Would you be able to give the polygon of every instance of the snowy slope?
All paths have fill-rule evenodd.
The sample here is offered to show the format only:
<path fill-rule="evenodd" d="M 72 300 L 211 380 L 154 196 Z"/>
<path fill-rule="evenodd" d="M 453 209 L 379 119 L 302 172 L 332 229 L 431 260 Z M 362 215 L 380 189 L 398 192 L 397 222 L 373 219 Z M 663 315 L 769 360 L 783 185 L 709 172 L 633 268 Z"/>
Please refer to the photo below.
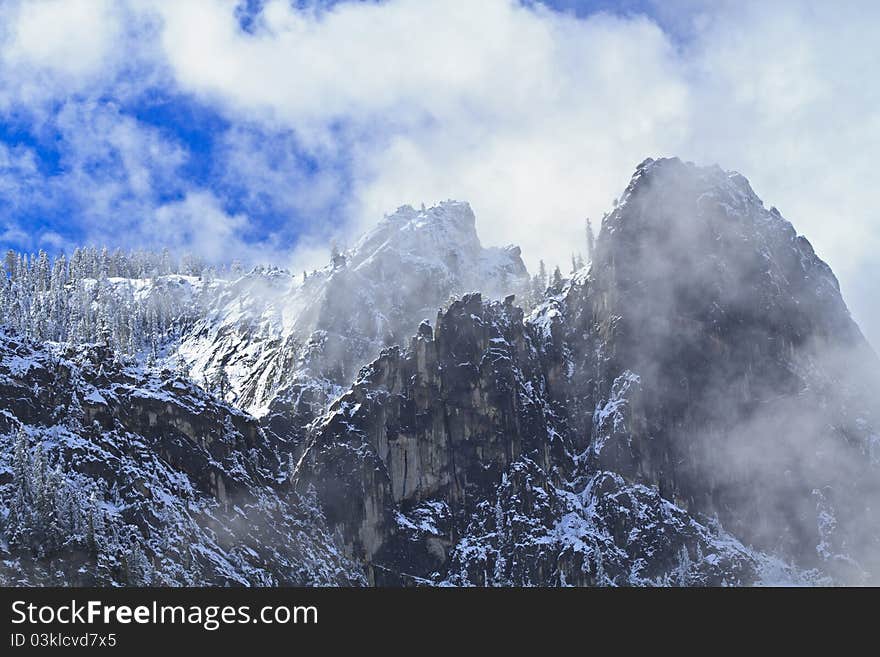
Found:
<path fill-rule="evenodd" d="M 600 230 L 590 266 L 552 284 L 533 308 L 534 294 L 517 248 L 483 249 L 468 205 L 454 201 L 421 211 L 404 205 L 320 270 L 301 275 L 262 267 L 245 274 L 173 267 L 165 255 L 108 256 L 91 250 L 51 268 L 47 258 L 6 257 L 0 300 L 0 582 L 25 584 L 638 585 L 864 584 L 880 582 L 880 362 L 849 315 L 834 274 L 778 210 L 765 208 L 743 176 L 714 167 L 703 168 L 674 159 L 645 160 Z"/>
<path fill-rule="evenodd" d="M 346 384 L 382 347 L 404 341 L 425 317 L 430 317 L 453 296 L 480 289 L 490 296 L 500 296 L 526 288 L 528 277 L 517 247 L 483 249 L 477 237 L 473 212 L 466 203 L 450 202 L 419 212 L 406 205 L 382 221 L 332 264 L 303 278 L 278 270 L 257 270 L 236 281 L 223 286 L 207 300 L 205 316 L 182 338 L 178 351 L 190 365 L 193 379 L 212 378 L 221 364 L 225 367 L 231 383 L 230 401 L 253 414 L 264 415 L 278 390 L 304 378 L 326 381 L 328 386 Z"/>
<path fill-rule="evenodd" d="M 386 349 L 316 425 L 293 476 L 299 486 L 315 485 L 331 526 L 339 527 L 347 551 L 365 563 L 374 584 L 533 585 L 710 585 L 866 583 L 880 578 L 880 473 L 876 461 L 880 364 L 849 315 L 831 271 L 776 210 L 767 210 L 740 175 L 671 160 L 643 162 L 619 205 L 604 221 L 592 265 L 558 288 L 525 320 L 520 308 L 467 295 L 439 314 L 433 327 L 424 323 L 406 350 Z"/>
<path fill-rule="evenodd" d="M 272 444 L 252 418 L 210 396 L 189 380 L 148 371 L 134 363 L 123 363 L 102 346 L 60 349 L 39 346 L 0 332 L 0 393 L 5 401 L 0 423 L 0 582 L 7 585 L 206 585 L 357 584 L 364 581 L 359 567 L 346 559 L 308 496 L 295 495 L 287 483 L 288 464 L 281 446 Z"/>

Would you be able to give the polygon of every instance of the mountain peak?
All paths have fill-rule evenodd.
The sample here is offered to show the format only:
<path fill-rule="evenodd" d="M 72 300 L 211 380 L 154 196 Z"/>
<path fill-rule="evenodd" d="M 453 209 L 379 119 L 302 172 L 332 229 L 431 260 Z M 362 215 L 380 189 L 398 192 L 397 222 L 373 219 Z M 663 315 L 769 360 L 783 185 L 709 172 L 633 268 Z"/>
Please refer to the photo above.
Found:
<path fill-rule="evenodd" d="M 0 381 L 0 519 L 0 579 L 56 584 L 59 571 L 69 583 L 258 584 L 695 585 L 880 582 L 879 397 L 873 383 L 880 366 L 850 318 L 830 269 L 775 208 L 766 209 L 743 175 L 667 157 L 643 161 L 597 237 L 590 264 L 563 285 L 529 293 L 539 306 L 526 318 L 511 294 L 529 283 L 518 247 L 483 248 L 469 204 L 450 200 L 430 208 L 400 207 L 323 269 L 298 275 L 271 268 L 215 276 L 191 263 L 179 269 L 148 253 L 124 262 L 93 250 L 50 268 L 43 259 L 10 258 L 0 289 Z M 33 492 L 51 485 L 61 493 L 34 504 Z M 46 481 L 45 462 L 58 474 Z"/>
<path fill-rule="evenodd" d="M 664 203 L 674 201 L 674 194 L 691 195 L 707 194 L 717 197 L 729 205 L 733 214 L 763 209 L 763 203 L 752 188 L 747 178 L 738 172 L 725 170 L 716 164 L 705 166 L 683 161 L 677 157 L 659 158 L 660 159 L 647 158 L 638 165 L 620 201 L 620 206 L 637 198 L 640 194 L 661 186 L 666 192 Z"/>
<path fill-rule="evenodd" d="M 358 241 L 351 251 L 351 266 L 356 269 L 380 251 L 391 249 L 401 253 L 419 257 L 428 257 L 454 250 L 468 257 L 476 257 L 482 247 L 476 231 L 476 222 L 474 214 L 468 202 L 446 201 L 434 207 L 418 210 L 408 205 L 401 206 L 392 214 L 388 215 Z"/>
<path fill-rule="evenodd" d="M 268 280 L 262 271 L 231 285 L 230 293 L 219 296 L 201 329 L 184 339 L 181 350 L 196 372 L 213 373 L 222 363 L 242 406 L 254 414 L 266 413 L 282 382 L 296 381 L 299 375 L 324 381 L 328 387 L 344 384 L 385 345 L 404 343 L 424 316 L 430 316 L 452 296 L 479 290 L 494 298 L 518 291 L 528 278 L 518 247 L 483 248 L 477 235 L 473 210 L 467 202 L 449 201 L 418 210 L 408 205 L 401 206 L 361 237 L 344 255 L 336 254 L 333 265 L 299 280 L 279 275 L 277 281 Z M 225 318 L 218 327 L 217 317 Z"/>
<path fill-rule="evenodd" d="M 619 285 L 654 291 L 634 308 L 668 309 L 671 304 L 701 304 L 705 310 L 714 306 L 773 320 L 776 331 L 793 332 L 802 338 L 808 335 L 834 336 L 846 340 L 860 337 L 840 295 L 839 284 L 831 270 L 774 206 L 768 210 L 743 175 L 714 165 L 700 166 L 676 158 L 648 159 L 639 164 L 617 207 L 605 219 L 598 243 L 596 261 L 601 265 L 614 261 L 614 277 Z M 694 307 L 681 312 L 697 312 Z"/>

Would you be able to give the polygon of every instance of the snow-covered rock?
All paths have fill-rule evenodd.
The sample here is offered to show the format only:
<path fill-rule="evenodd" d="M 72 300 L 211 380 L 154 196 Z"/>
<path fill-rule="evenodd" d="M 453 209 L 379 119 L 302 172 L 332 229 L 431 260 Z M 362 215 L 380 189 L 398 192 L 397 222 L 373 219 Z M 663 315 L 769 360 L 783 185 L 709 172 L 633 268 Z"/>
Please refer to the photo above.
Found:
<path fill-rule="evenodd" d="M 0 307 L 6 327 L 0 338 L 0 575 L 4 582 L 82 584 L 679 585 L 859 584 L 880 582 L 879 361 L 850 316 L 832 271 L 776 209 L 766 209 L 742 175 L 672 159 L 644 161 L 598 235 L 590 266 L 552 284 L 528 315 L 508 293 L 533 292 L 517 249 L 483 249 L 468 205 L 451 201 L 423 211 L 403 206 L 320 270 L 303 275 L 258 268 L 243 276 L 177 273 L 161 258 L 139 257 L 134 265 L 80 254 L 68 274 L 9 258 Z"/>
<path fill-rule="evenodd" d="M 617 208 L 605 219 L 591 268 L 578 273 L 525 319 L 518 308 L 468 295 L 438 315 L 435 329 L 423 326 L 405 351 L 384 351 L 317 426 L 293 475 L 299 486 L 330 482 L 318 492 L 330 524 L 340 528 L 348 553 L 369 565 L 368 577 L 378 584 L 578 584 L 657 585 L 875 582 L 880 574 L 880 471 L 873 460 L 880 363 L 850 317 L 830 269 L 777 211 L 765 209 L 742 176 L 670 159 L 642 163 Z"/>
<path fill-rule="evenodd" d="M 365 583 L 361 567 L 346 558 L 309 492 L 297 496 L 288 483 L 289 464 L 282 445 L 273 445 L 253 418 L 215 398 L 187 380 L 120 361 L 103 346 L 65 348 L 42 347 L 0 332 L 0 396 L 5 401 L 0 424 L 0 579 L 4 585 L 335 585 Z"/>
<path fill-rule="evenodd" d="M 424 317 L 430 317 L 452 297 L 478 289 L 493 298 L 526 289 L 529 278 L 517 247 L 483 249 L 478 238 L 473 213 L 468 204 L 450 201 L 419 212 L 406 205 L 388 216 L 324 269 L 298 276 L 276 270 L 257 270 L 220 289 L 216 297 L 208 301 L 206 314 L 183 338 L 177 350 L 191 366 L 194 377 L 211 379 L 220 365 L 224 366 L 231 382 L 231 397 L 238 406 L 256 415 L 264 415 L 276 394 L 284 387 L 316 385 L 332 398 L 382 347 L 405 342 Z"/>

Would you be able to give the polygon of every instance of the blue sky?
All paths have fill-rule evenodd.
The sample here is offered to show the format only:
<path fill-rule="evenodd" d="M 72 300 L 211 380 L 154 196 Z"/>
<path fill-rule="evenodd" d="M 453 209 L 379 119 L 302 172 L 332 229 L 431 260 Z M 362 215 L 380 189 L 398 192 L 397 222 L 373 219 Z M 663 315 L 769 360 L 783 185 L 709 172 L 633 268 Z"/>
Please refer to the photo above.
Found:
<path fill-rule="evenodd" d="M 880 63 L 872 32 L 880 11 L 875 3 L 773 2 L 613 0 L 525 2 L 510 0 L 388 0 L 384 2 L 85 0 L 10 0 L 0 3 L 0 247 L 58 252 L 83 243 L 193 250 L 210 259 L 272 260 L 299 269 L 323 262 L 330 239 L 346 243 L 397 205 L 457 198 L 472 202 L 484 243 L 522 243 L 527 261 L 565 262 L 580 238 L 583 216 L 599 217 L 623 188 L 636 164 L 646 156 L 674 155 L 741 171 L 768 204 L 776 205 L 834 267 L 858 319 L 877 337 L 880 317 L 867 282 L 879 276 L 877 215 L 869 192 L 880 135 L 880 89 L 874 72 Z"/>
<path fill-rule="evenodd" d="M 156 62 L 142 60 L 107 85 L 98 83 L 33 106 L 31 99 L 11 97 L 1 116 L 0 141 L 8 154 L 1 170 L 5 188 L 15 191 L 0 198 L 0 219 L 7 224 L 0 247 L 34 250 L 42 247 L 53 252 L 97 239 L 125 246 L 133 245 L 124 228 L 141 215 L 171 203 L 185 201 L 188 190 L 208 190 L 216 199 L 218 209 L 231 215 L 246 214 L 248 221 L 241 238 L 248 243 L 294 243 L 303 231 L 319 234 L 344 202 L 350 163 L 346 154 L 300 146 L 295 130 L 240 119 L 208 100 L 179 87 L 164 77 L 154 77 Z M 144 164 L 157 179 L 146 189 L 133 188 L 125 178 L 123 145 L 97 142 L 84 154 L 69 131 L 88 129 L 91 123 L 128 122 L 132 129 L 162 142 L 162 147 L 178 155 L 167 163 L 148 157 Z M 640 13 L 662 19 L 648 0 L 557 0 L 540 4 L 583 19 L 599 11 L 629 16 Z M 229 175 L 230 137 L 251 141 L 270 179 L 255 189 L 243 177 Z M 327 174 L 337 181 L 341 197 L 321 199 L 317 206 L 292 200 L 271 184 L 293 176 L 302 189 L 321 184 Z M 229 6 L 243 32 L 253 33 L 266 1 L 249 0 Z M 116 188 L 104 207 L 96 208 L 82 186 L 82 176 L 96 186 Z M 290 4 L 299 10 L 331 11 L 339 2 L 300 2 Z M 94 230 L 94 222 L 118 223 L 120 230 Z M 80 121 L 63 121 L 64 111 L 85 112 Z M 151 30 L 144 29 L 140 38 L 155 39 Z M 27 158 L 28 167 L 14 164 L 21 157 Z M 122 61 L 128 54 L 122 50 L 115 55 Z"/>
<path fill-rule="evenodd" d="M 345 200 L 350 161 L 346 153 L 304 147 L 298 142 L 296 130 L 242 119 L 156 73 L 158 63 L 145 58 L 109 82 L 103 81 L 39 102 L 10 94 L 0 125 L 0 140 L 7 154 L 0 174 L 9 193 L 0 198 L 0 219 L 7 225 L 2 237 L 2 248 L 58 250 L 97 239 L 131 247 L 125 227 L 158 207 L 185 200 L 189 190 L 207 190 L 215 197 L 218 209 L 230 215 L 247 215 L 247 229 L 241 232 L 244 242 L 295 243 L 301 232 L 320 233 Z M 124 164 L 126 140 L 121 144 L 97 139 L 86 150 L 71 133 L 111 123 L 127 123 L 132 131 L 158 141 L 172 156 L 168 162 L 148 155 L 142 164 L 156 179 L 145 189 L 129 184 Z M 540 4 L 583 19 L 597 12 L 658 16 L 651 2 L 644 0 L 559 0 Z M 240 176 L 230 175 L 230 138 L 249 140 L 268 174 L 256 189 Z M 282 184 L 285 174 L 295 178 L 303 191 L 331 176 L 342 196 L 321 199 L 317 205 L 295 201 L 272 185 Z M 260 0 L 249 0 L 228 6 L 244 33 L 253 33 L 267 2 Z M 105 204 L 96 209 L 82 178 L 100 188 L 113 188 Z M 290 5 L 302 11 L 331 11 L 338 2 L 319 3 L 298 1 Z M 141 27 L 139 36 L 146 41 L 156 38 L 153 30 Z M 95 222 L 107 222 L 107 230 L 95 230 Z M 65 120 L 64 113 L 79 114 L 78 120 Z M 120 50 L 115 56 L 124 61 L 130 54 Z M 28 166 L 15 162 L 24 157 Z M 6 15 L 16 17 L 15 7 Z M 61 6 L 47 7 L 60 13 Z"/>

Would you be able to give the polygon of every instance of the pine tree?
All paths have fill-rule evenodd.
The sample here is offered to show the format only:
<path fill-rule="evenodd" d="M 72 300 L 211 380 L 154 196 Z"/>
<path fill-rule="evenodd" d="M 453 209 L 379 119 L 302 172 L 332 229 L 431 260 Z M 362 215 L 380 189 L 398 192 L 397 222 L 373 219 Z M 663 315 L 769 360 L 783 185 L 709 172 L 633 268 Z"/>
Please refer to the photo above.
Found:
<path fill-rule="evenodd" d="M 108 349 L 112 347 L 114 342 L 113 335 L 110 324 L 112 321 L 109 316 L 109 310 L 107 310 L 102 306 L 102 311 L 99 315 L 98 326 L 98 333 L 97 337 L 100 345 Z"/>
<path fill-rule="evenodd" d="M 212 383 L 213 385 L 213 392 L 219 396 L 221 400 L 226 401 L 230 388 L 230 381 L 224 364 L 222 362 L 217 368 L 214 375 Z"/>
<path fill-rule="evenodd" d="M 159 265 L 158 270 L 160 275 L 167 275 L 173 272 L 172 262 L 172 257 L 169 250 L 167 248 L 163 248 Z"/>
<path fill-rule="evenodd" d="M 6 252 L 5 261 L 5 270 L 10 279 L 16 280 L 18 271 L 17 267 L 18 263 L 18 255 L 14 250 L 10 249 Z"/>
<path fill-rule="evenodd" d="M 605 585 L 607 579 L 602 554 L 598 546 L 594 546 L 594 562 L 595 584 L 599 586 Z"/>
<path fill-rule="evenodd" d="M 87 515 L 87 521 L 85 541 L 88 553 L 97 559 L 98 553 L 99 528 L 100 526 L 97 516 L 97 506 L 94 492 L 90 497 Z"/>
<path fill-rule="evenodd" d="M 125 255 L 122 250 L 117 248 L 110 258 L 108 265 L 108 277 L 129 277 L 130 275 L 126 268 Z"/>
<path fill-rule="evenodd" d="M 102 249 L 98 258 L 98 274 L 97 278 L 102 280 L 107 278 L 110 274 L 110 258 L 109 251 L 105 245 Z"/>
<path fill-rule="evenodd" d="M 531 285 L 532 283 L 532 290 L 531 299 L 533 304 L 536 305 L 540 303 L 543 297 L 544 292 L 546 288 L 541 285 L 539 274 L 535 274 L 532 278 Z"/>
<path fill-rule="evenodd" d="M 40 249 L 38 256 L 37 263 L 35 267 L 35 288 L 36 292 L 43 293 L 49 290 L 51 274 L 51 268 L 48 254 L 44 251 Z"/>
<path fill-rule="evenodd" d="M 10 509 L 10 517 L 7 524 L 7 534 L 11 543 L 16 544 L 23 544 L 28 542 L 32 528 L 33 488 L 33 465 L 30 458 L 28 434 L 21 428 L 16 437 L 13 461 L 13 477 L 14 495 Z"/>
<path fill-rule="evenodd" d="M 691 565 L 691 561 L 689 555 L 686 545 L 682 544 L 679 551 L 678 560 L 678 564 L 674 574 L 676 578 L 677 586 L 684 587 L 688 586 L 689 574 Z"/>
<path fill-rule="evenodd" d="M 182 354 L 178 354 L 176 364 L 176 375 L 180 378 L 185 379 L 189 379 L 190 375 L 190 368 L 189 364 Z"/>
<path fill-rule="evenodd" d="M 59 464 L 53 469 L 46 473 L 43 495 L 43 504 L 40 514 L 40 523 L 43 534 L 42 550 L 45 555 L 52 555 L 61 548 L 65 540 L 65 519 L 62 514 L 62 508 L 59 504 L 59 499 L 62 495 L 63 483 L 63 475 Z"/>
<path fill-rule="evenodd" d="M 77 281 L 83 279 L 82 264 L 82 252 L 80 248 L 76 248 L 71 256 L 70 267 L 70 278 Z"/>
<path fill-rule="evenodd" d="M 134 531 L 132 531 L 129 537 L 127 549 L 124 550 L 120 561 L 120 566 L 123 582 L 129 586 L 138 587 L 148 585 L 151 580 L 151 567 L 140 546 Z"/>
<path fill-rule="evenodd" d="M 586 223 L 587 251 L 587 257 L 590 262 L 592 262 L 594 257 L 595 245 L 595 237 L 590 218 L 587 218 Z"/>
<path fill-rule="evenodd" d="M 34 505 L 39 515 L 39 513 L 44 504 L 44 499 L 46 471 L 45 455 L 41 446 L 38 446 L 33 459 L 32 473 L 33 493 Z"/>
<path fill-rule="evenodd" d="M 559 266 L 556 266 L 553 273 L 551 285 L 557 292 L 561 290 L 563 282 L 563 278 Z"/>
<path fill-rule="evenodd" d="M 65 515 L 67 532 L 69 536 L 73 537 L 77 543 L 82 544 L 83 538 L 81 533 L 82 527 L 81 497 L 79 493 L 68 485 L 64 487 L 64 495 L 67 506 Z"/>

